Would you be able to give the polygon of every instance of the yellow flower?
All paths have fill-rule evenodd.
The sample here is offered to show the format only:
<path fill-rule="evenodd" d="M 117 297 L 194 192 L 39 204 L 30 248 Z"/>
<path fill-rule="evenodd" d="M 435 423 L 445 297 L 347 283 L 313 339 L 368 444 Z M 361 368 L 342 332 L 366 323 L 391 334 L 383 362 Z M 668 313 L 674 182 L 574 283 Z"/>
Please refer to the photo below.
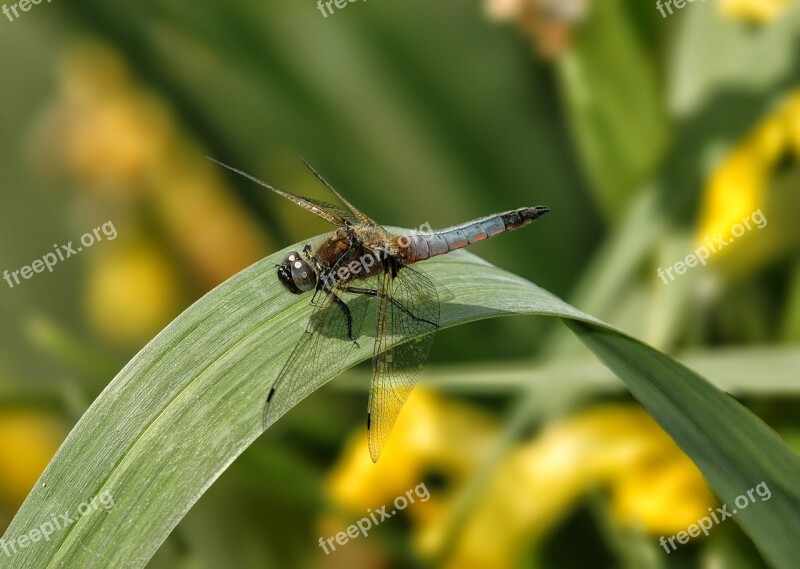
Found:
<path fill-rule="evenodd" d="M 369 455 L 366 433 L 358 432 L 346 446 L 342 459 L 329 476 L 328 493 L 338 508 L 353 514 L 348 516 L 330 514 L 318 521 L 318 530 L 322 536 L 334 535 L 355 520 L 364 516 L 368 509 L 374 509 L 390 503 L 394 498 L 414 488 L 432 474 L 445 479 L 449 485 L 457 486 L 478 464 L 496 433 L 496 423 L 484 414 L 464 405 L 443 401 L 421 388 L 416 388 L 407 401 L 377 463 L 372 462 Z M 403 513 L 417 524 L 440 518 L 443 501 L 447 500 L 447 491 L 434 493 L 430 488 L 431 498 L 425 502 L 416 502 Z M 358 541 L 347 548 L 359 547 Z"/>
<path fill-rule="evenodd" d="M 391 499 L 415 486 L 433 469 L 452 478 L 463 477 L 476 465 L 495 434 L 497 426 L 491 419 L 467 406 L 443 401 L 421 388 L 416 388 L 407 401 L 377 463 L 373 463 L 369 457 L 366 433 L 357 433 L 347 446 L 343 459 L 330 475 L 329 493 L 337 503 L 357 513 Z"/>
<path fill-rule="evenodd" d="M 500 465 L 481 499 L 467 521 L 446 565 L 452 568 L 509 568 L 526 545 L 542 538 L 591 489 L 604 485 L 609 488 L 612 511 L 620 525 L 633 526 L 655 534 L 675 533 L 702 517 L 714 500 L 697 469 L 648 415 L 636 406 L 608 405 L 590 410 L 552 425 L 532 441 L 513 451 Z M 451 505 L 446 505 L 441 520 L 434 520 L 419 529 L 417 543 L 423 552 L 432 555 L 444 545 L 441 539 L 459 511 Z M 640 500 L 645 489 L 650 492 L 647 500 Z"/>
<path fill-rule="evenodd" d="M 765 24 L 772 21 L 785 12 L 791 3 L 790 0 L 720 0 L 720 9 L 724 16 L 733 19 L 738 19 L 760 24 Z"/>
<path fill-rule="evenodd" d="M 362 433 L 347 449 L 341 463 L 332 473 L 329 488 L 332 499 L 358 514 L 387 503 L 421 481 L 431 471 L 446 473 L 447 491 L 431 490 L 431 500 L 408 508 L 406 513 L 412 520 L 415 547 L 422 557 L 433 559 L 446 550 L 445 567 L 455 569 L 500 569 L 512 566 L 526 546 L 543 538 L 587 493 L 598 486 L 608 488 L 611 511 L 618 524 L 633 527 L 659 535 L 676 533 L 702 517 L 714 500 L 697 469 L 644 411 L 632 405 L 603 405 L 552 424 L 532 440 L 513 449 L 498 465 L 466 517 L 459 496 L 498 432 L 493 422 L 481 413 L 466 406 L 442 402 L 428 393 L 417 391 L 376 466 L 370 463 Z M 321 535 L 333 535 L 353 521 L 329 516 L 320 523 Z M 454 525 L 459 528 L 452 543 L 448 543 Z"/>
<path fill-rule="evenodd" d="M 49 416 L 38 412 L 18 410 L 20 411 L 3 411 L 0 415 L 0 456 L 4 457 L 4 463 L 0 469 L 0 499 L 11 513 L 19 507 L 55 453 L 64 438 L 63 428 Z"/>
<path fill-rule="evenodd" d="M 70 52 L 60 67 L 60 97 L 55 105 L 54 120 L 47 130 L 57 132 L 65 163 L 82 182 L 82 187 L 111 196 L 122 195 L 141 184 L 175 137 L 173 119 L 160 99 L 136 88 L 124 63 L 115 52 L 93 43 L 84 45 Z"/>
<path fill-rule="evenodd" d="M 60 92 L 53 111 L 47 114 L 38 138 L 42 146 L 57 146 L 60 158 L 79 181 L 79 186 L 104 199 L 99 205 L 113 208 L 116 216 L 127 207 L 136 225 L 141 225 L 140 211 L 154 211 L 163 232 L 173 239 L 186 267 L 199 282 L 202 290 L 209 289 L 263 257 L 266 251 L 272 248 L 256 224 L 224 184 L 218 167 L 205 160 L 205 153 L 180 132 L 171 111 L 164 101 L 140 87 L 120 56 L 105 46 L 91 43 L 79 47 L 68 55 L 60 67 Z M 160 319 L 144 312 L 133 325 L 128 339 L 141 338 L 142 330 L 151 328 L 142 321 Z M 174 271 L 158 270 L 169 282 L 161 285 L 173 289 Z M 147 207 L 136 210 L 131 198 L 148 201 Z M 110 292 L 106 290 L 103 302 L 98 298 L 94 304 L 119 304 L 109 299 Z M 94 314 L 93 321 L 97 323 L 108 318 Z M 119 266 L 109 265 L 108 272 L 120 270 Z M 160 312 L 166 307 L 152 307 Z"/>
<path fill-rule="evenodd" d="M 182 306 L 180 280 L 173 262 L 157 248 L 145 243 L 139 243 L 123 247 L 112 255 L 103 256 L 91 266 L 86 299 L 89 320 L 94 329 L 101 335 L 113 341 L 126 344 L 139 344 L 151 338 L 176 316 Z"/>
<path fill-rule="evenodd" d="M 795 192 L 769 190 L 776 183 L 776 167 L 786 156 L 800 157 L 800 92 L 796 92 L 758 124 L 728 155 L 710 175 L 701 207 L 699 222 L 695 238 L 697 245 L 717 252 L 707 258 L 710 263 L 718 263 L 729 273 L 744 272 L 779 255 L 800 237 L 797 224 L 784 214 L 796 207 L 798 200 Z M 754 228 L 763 229 L 769 224 L 769 229 L 755 234 Z"/>
<path fill-rule="evenodd" d="M 674 453 L 667 453 L 650 463 L 644 463 L 630 472 L 630 476 L 620 476 L 613 485 L 613 513 L 621 525 L 637 528 L 643 528 L 653 535 L 673 535 L 679 531 L 683 530 L 703 516 L 715 500 L 704 483 L 699 472 L 692 462 L 682 453 L 676 449 Z"/>
<path fill-rule="evenodd" d="M 147 199 L 166 233 L 175 240 L 178 252 L 185 257 L 185 265 L 199 278 L 202 289 L 211 288 L 262 257 L 271 246 L 222 181 L 220 169 L 206 160 L 203 152 L 182 135 L 168 106 L 159 98 L 147 92 L 137 85 L 122 59 L 114 52 L 102 46 L 90 44 L 70 53 L 61 69 L 61 94 L 55 109 L 58 120 L 48 123 L 61 142 L 63 159 L 84 188 L 117 203 L 132 196 Z"/>
<path fill-rule="evenodd" d="M 90 108 L 73 108 L 71 115 L 75 123 L 67 130 L 65 148 L 68 161 L 75 173 L 94 187 L 103 189 L 134 186 L 142 182 L 158 158 L 165 153 L 170 137 L 171 124 L 167 114 L 157 99 L 137 94 L 125 94 L 105 100 Z"/>
<path fill-rule="evenodd" d="M 735 151 L 712 176 L 707 189 L 702 220 L 697 236 L 698 245 L 702 246 L 709 239 L 720 236 L 728 242 L 733 238 L 732 228 L 763 205 L 768 166 L 757 151 L 757 147 L 751 142 Z M 733 250 L 730 246 L 719 249 L 719 255 L 729 254 Z"/>

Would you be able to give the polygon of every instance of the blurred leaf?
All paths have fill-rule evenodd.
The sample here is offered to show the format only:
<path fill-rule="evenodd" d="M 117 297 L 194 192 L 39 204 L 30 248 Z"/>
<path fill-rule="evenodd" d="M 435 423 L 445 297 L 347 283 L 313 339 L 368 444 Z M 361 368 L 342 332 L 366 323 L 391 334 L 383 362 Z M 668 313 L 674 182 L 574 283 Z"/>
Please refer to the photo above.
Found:
<path fill-rule="evenodd" d="M 660 196 L 660 205 L 676 225 L 691 225 L 698 210 L 697 203 L 701 198 L 708 170 L 770 111 L 777 101 L 795 87 L 800 76 L 800 52 L 797 39 L 800 28 L 800 3 L 773 24 L 756 31 L 737 22 L 721 19 L 713 3 L 695 3 L 687 13 L 671 54 L 670 107 L 678 119 L 674 137 L 656 180 Z"/>
<path fill-rule="evenodd" d="M 6 541 L 17 539 L 50 518 L 52 512 L 76 512 L 80 503 L 108 491 L 114 499 L 114 508 L 85 515 L 47 540 L 16 552 L 15 567 L 142 567 L 196 501 L 233 460 L 261 434 L 264 396 L 304 327 L 309 313 L 308 298 L 287 294 L 274 275 L 274 265 L 294 246 L 268 257 L 222 284 L 189 308 L 134 357 L 84 415 L 44 473 L 5 534 Z M 455 300 L 442 306 L 443 327 L 506 314 L 540 314 L 560 317 L 611 367 L 699 466 L 722 500 L 731 504 L 736 496 L 763 480 L 775 496 L 768 505 L 756 504 L 735 517 L 775 566 L 792 567 L 800 530 L 798 474 L 800 462 L 763 423 L 737 402 L 674 360 L 588 316 L 534 285 L 462 251 L 426 262 L 425 269 L 435 281 L 446 283 Z M 371 356 L 369 341 L 346 353 L 335 339 L 325 349 L 343 354 L 343 363 L 350 366 Z M 286 397 L 285 391 L 275 396 L 276 418 L 297 404 L 305 394 Z M 306 395 L 333 377 L 310 378 Z"/>
<path fill-rule="evenodd" d="M 782 325 L 783 330 L 782 334 L 785 341 L 795 343 L 800 342 L 800 264 L 795 263 L 792 272 L 787 296 L 788 300 L 783 311 L 784 315 Z"/>
<path fill-rule="evenodd" d="M 80 340 L 76 338 L 56 323 L 41 315 L 33 315 L 25 323 L 25 332 L 30 342 L 45 354 L 61 361 L 72 370 L 90 377 L 94 380 L 105 382 L 120 367 L 104 354 L 100 354 L 92 350 Z"/>
<path fill-rule="evenodd" d="M 531 362 L 520 361 L 499 366 L 495 363 L 485 364 L 427 366 L 423 378 L 423 382 L 437 389 L 484 395 L 505 395 L 523 389 L 537 389 L 537 393 L 551 395 L 562 392 L 592 393 L 617 391 L 624 386 L 609 369 L 596 361 L 577 361 L 559 359 L 535 368 Z M 800 367 L 800 347 L 777 346 L 690 351 L 680 354 L 680 359 L 704 376 L 709 377 L 716 386 L 725 391 L 747 396 L 771 396 L 800 393 L 800 378 L 796 372 Z M 368 385 L 366 374 L 359 371 L 353 371 L 345 374 L 337 384 L 337 389 L 366 392 Z"/>
<path fill-rule="evenodd" d="M 797 31 L 800 27 L 800 3 L 771 25 L 756 31 L 737 23 L 720 19 L 712 3 L 695 3 L 680 19 L 679 41 L 671 42 L 669 91 L 669 107 L 678 120 L 666 154 L 652 180 L 641 188 L 625 215 L 582 276 L 572 299 L 589 311 L 611 321 L 616 321 L 615 309 L 631 282 L 672 225 L 689 227 L 693 225 L 704 182 L 710 163 L 743 136 L 800 77 L 800 53 L 797 49 Z M 545 353 L 571 354 L 572 347 L 564 333 L 554 337 Z M 684 304 L 670 291 L 670 303 Z M 666 336 L 661 330 L 650 331 L 656 338 Z"/>
<path fill-rule="evenodd" d="M 623 0 L 608 0 L 593 3 L 589 21 L 582 27 L 573 50 L 561 60 L 559 69 L 570 119 L 579 148 L 599 198 L 608 216 L 616 217 L 627 204 L 635 188 L 652 169 L 664 149 L 667 133 L 666 108 L 653 66 L 635 33 Z"/>
<path fill-rule="evenodd" d="M 670 42 L 671 77 L 668 82 L 670 107 L 684 119 L 722 91 L 742 91 L 767 97 L 780 85 L 785 86 L 798 79 L 798 34 L 800 30 L 800 4 L 793 2 L 786 13 L 771 24 L 757 28 L 720 16 L 717 3 L 696 3 L 676 20 L 679 25 L 675 40 Z M 749 117 L 730 113 L 727 117 L 731 123 L 736 124 Z"/>

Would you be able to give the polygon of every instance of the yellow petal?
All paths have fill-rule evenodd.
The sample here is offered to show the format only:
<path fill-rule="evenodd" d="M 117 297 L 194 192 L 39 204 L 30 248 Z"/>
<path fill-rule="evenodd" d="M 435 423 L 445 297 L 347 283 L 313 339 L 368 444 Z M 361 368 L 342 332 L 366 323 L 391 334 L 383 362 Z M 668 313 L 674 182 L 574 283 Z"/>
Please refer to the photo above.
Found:
<path fill-rule="evenodd" d="M 150 339 L 166 325 L 181 309 L 181 289 L 179 277 L 175 266 L 164 253 L 154 246 L 141 243 L 122 249 L 95 262 L 90 269 L 86 300 L 89 322 L 100 335 L 113 341 L 128 344 L 139 344 Z"/>
<path fill-rule="evenodd" d="M 627 405 L 603 405 L 554 423 L 534 439 L 511 452 L 498 467 L 458 537 L 446 567 L 510 567 L 525 548 L 543 537 L 592 489 L 605 486 L 610 489 L 612 508 L 618 523 L 637 527 L 655 533 L 676 528 L 685 529 L 684 521 L 694 523 L 714 501 L 697 470 L 656 423 L 640 408 Z M 442 503 L 440 518 L 425 520 L 417 530 L 415 542 L 422 554 L 433 556 L 443 547 L 453 523 L 461 514 L 457 502 Z"/>
<path fill-rule="evenodd" d="M 64 437 L 63 428 L 50 417 L 41 413 L 26 411 L 4 411 L 0 416 L 0 456 L 4 457 L 4 463 L 0 469 L 0 495 L 8 507 L 13 511 L 21 504 L 59 447 Z"/>
<path fill-rule="evenodd" d="M 771 22 L 783 13 L 791 4 L 790 0 L 720 0 L 720 9 L 723 15 L 731 19 L 742 20 L 760 24 L 765 24 Z"/>
<path fill-rule="evenodd" d="M 640 528 L 657 535 L 673 535 L 689 526 L 705 515 L 709 507 L 716 503 L 699 470 L 684 454 L 677 452 L 671 455 L 665 455 L 662 461 L 632 469 L 629 476 L 623 476 L 615 482 L 612 494 L 613 498 L 612 504 L 615 517 L 621 525 Z"/>

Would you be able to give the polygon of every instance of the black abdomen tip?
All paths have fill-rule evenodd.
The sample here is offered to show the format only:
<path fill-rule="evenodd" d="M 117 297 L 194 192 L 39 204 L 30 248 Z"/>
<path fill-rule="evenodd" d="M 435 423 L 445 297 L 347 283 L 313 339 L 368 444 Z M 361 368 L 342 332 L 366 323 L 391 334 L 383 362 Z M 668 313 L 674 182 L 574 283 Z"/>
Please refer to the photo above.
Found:
<path fill-rule="evenodd" d="M 537 206 L 535 207 L 530 207 L 522 208 L 502 214 L 502 219 L 507 230 L 513 229 L 524 226 L 540 217 L 550 211 L 548 206 Z"/>
<path fill-rule="evenodd" d="M 525 208 L 526 213 L 528 214 L 525 216 L 532 220 L 536 219 L 549 212 L 550 208 L 546 206 L 537 206 L 529 208 Z"/>

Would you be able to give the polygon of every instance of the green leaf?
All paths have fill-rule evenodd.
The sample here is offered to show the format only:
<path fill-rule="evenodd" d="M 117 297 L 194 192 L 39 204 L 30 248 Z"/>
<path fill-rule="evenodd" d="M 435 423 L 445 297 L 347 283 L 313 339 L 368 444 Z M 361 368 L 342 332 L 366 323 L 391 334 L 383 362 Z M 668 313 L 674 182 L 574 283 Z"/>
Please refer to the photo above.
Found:
<path fill-rule="evenodd" d="M 668 46 L 671 76 L 666 83 L 671 106 L 681 118 L 690 119 L 692 114 L 698 111 L 714 96 L 725 91 L 746 91 L 766 100 L 785 89 L 793 89 L 800 69 L 796 39 L 800 30 L 800 5 L 789 3 L 783 13 L 768 25 L 757 27 L 749 26 L 731 17 L 720 17 L 719 6 L 705 2 L 696 3 L 677 20 L 678 32 Z M 733 123 L 739 120 L 735 115 L 728 115 Z"/>
<path fill-rule="evenodd" d="M 274 267 L 289 249 L 272 255 L 230 279 L 192 305 L 132 359 L 91 406 L 64 443 L 21 508 L 4 537 L 6 547 L 15 544 L 13 567 L 143 567 L 205 489 L 262 433 L 261 420 L 265 394 L 304 327 L 309 314 L 308 297 L 287 294 L 274 275 Z M 562 317 L 582 340 L 600 356 L 700 467 L 722 501 L 732 504 L 735 497 L 764 480 L 773 493 L 772 500 L 753 504 L 735 517 L 769 560 L 779 567 L 793 567 L 796 542 L 800 539 L 800 462 L 761 421 L 734 400 L 674 360 L 614 330 L 527 281 L 488 264 L 463 250 L 421 264 L 434 281 L 444 283 L 455 298 L 442 306 L 443 327 L 500 315 L 537 314 Z M 114 499 L 113 508 L 90 511 L 66 527 L 22 549 L 17 540 L 60 513 L 75 514 L 80 504 L 106 492 Z M 351 365 L 372 355 L 367 341 L 347 354 L 345 364 Z M 275 398 L 281 415 L 300 401 Z M 314 379 L 317 387 L 333 378 L 328 374 Z M 339 350 L 334 341 L 327 349 Z"/>
<path fill-rule="evenodd" d="M 580 153 L 596 194 L 608 217 L 615 218 L 624 210 L 637 187 L 652 169 L 665 149 L 668 133 L 666 105 L 650 57 L 637 35 L 625 2 L 618 0 L 606 0 L 593 4 L 588 20 L 579 28 L 573 49 L 559 60 L 558 70 L 569 120 Z"/>
<path fill-rule="evenodd" d="M 469 364 L 433 365 L 427 367 L 422 381 L 435 390 L 480 395 L 509 395 L 520 390 L 534 388 L 543 393 L 559 393 L 614 392 L 624 388 L 612 371 L 596 360 L 575 360 L 571 358 L 562 358 L 533 368 L 530 361 L 524 360 L 505 362 L 502 367 L 490 362 Z M 761 346 L 691 351 L 680 353 L 681 360 L 711 380 L 719 388 L 731 393 L 750 397 L 795 396 L 800 395 L 800 378 L 796 372 L 800 367 L 800 348 L 792 346 Z M 366 392 L 368 387 L 368 371 L 350 371 L 336 382 L 336 388 L 343 391 Z"/>

